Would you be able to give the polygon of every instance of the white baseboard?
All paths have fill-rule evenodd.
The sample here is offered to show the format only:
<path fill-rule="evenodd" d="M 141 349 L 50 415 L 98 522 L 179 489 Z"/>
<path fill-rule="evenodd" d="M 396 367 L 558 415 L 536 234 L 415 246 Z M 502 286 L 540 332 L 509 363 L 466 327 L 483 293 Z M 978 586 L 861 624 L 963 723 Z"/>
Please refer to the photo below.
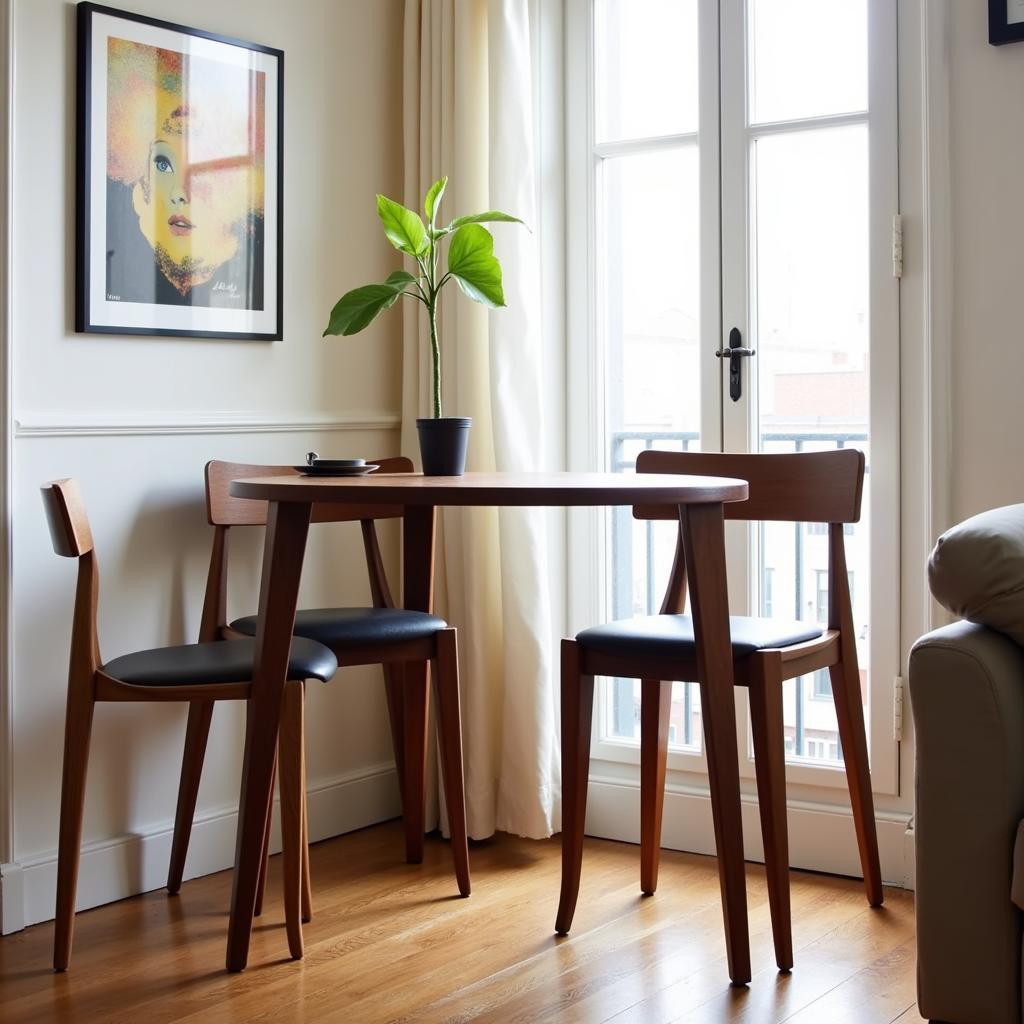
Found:
<path fill-rule="evenodd" d="M 791 867 L 862 878 L 852 815 L 848 808 L 791 801 L 787 810 Z M 588 835 L 639 844 L 640 795 L 638 782 L 591 774 L 589 787 L 586 831 Z M 709 793 L 668 783 L 666 790 L 661 847 L 714 856 L 715 845 Z M 910 814 L 876 814 L 881 869 L 884 883 L 904 888 L 913 888 L 913 844 L 906 841 Z M 743 831 L 746 858 L 751 861 L 764 862 L 757 797 L 745 794 L 742 799 Z"/>
<path fill-rule="evenodd" d="M 83 910 L 165 886 L 174 823 L 167 822 L 139 834 L 132 834 L 85 845 L 82 850 L 76 908 Z M 397 817 L 402 813 L 395 765 L 388 763 L 363 768 L 312 787 L 308 793 L 310 841 L 317 841 Z M 18 863 L 0 866 L 0 922 L 4 935 L 53 918 L 56 889 L 57 853 L 53 850 Z M 185 872 L 186 879 L 221 871 L 233 865 L 237 822 L 236 807 L 198 816 L 193 826 Z M 279 818 L 275 811 L 272 852 L 280 850 Z"/>
<path fill-rule="evenodd" d="M 19 864 L 0 864 L 0 936 L 20 930 L 24 927 L 24 906 L 23 871 Z"/>

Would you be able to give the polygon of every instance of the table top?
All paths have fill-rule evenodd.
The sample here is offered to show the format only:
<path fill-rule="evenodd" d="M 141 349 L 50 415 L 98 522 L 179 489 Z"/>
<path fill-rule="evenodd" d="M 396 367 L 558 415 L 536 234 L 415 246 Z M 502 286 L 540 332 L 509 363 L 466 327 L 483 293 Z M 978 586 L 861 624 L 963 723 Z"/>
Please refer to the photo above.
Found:
<path fill-rule="evenodd" d="M 237 497 L 285 502 L 340 502 L 412 505 L 471 506 L 571 506 L 649 504 L 693 504 L 744 501 L 749 494 L 746 481 L 731 478 L 661 474 L 563 472 L 559 473 L 469 473 L 456 477 L 401 473 L 346 477 L 278 476 L 233 480 L 229 492 Z"/>

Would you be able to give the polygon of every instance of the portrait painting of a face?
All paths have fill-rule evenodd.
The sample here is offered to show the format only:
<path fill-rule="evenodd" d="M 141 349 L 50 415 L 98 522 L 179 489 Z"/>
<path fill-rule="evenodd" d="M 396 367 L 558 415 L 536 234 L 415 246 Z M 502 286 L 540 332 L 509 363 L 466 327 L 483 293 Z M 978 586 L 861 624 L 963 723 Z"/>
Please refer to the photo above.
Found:
<path fill-rule="evenodd" d="M 194 31 L 135 19 L 84 3 L 91 16 L 88 42 L 90 117 L 89 193 L 82 204 L 86 209 L 86 297 L 111 328 L 131 333 L 176 333 L 255 337 L 279 323 L 279 208 L 267 198 L 280 195 L 279 128 L 267 109 L 273 105 L 279 117 L 280 61 L 267 68 L 267 58 L 233 43 L 184 33 Z"/>
<path fill-rule="evenodd" d="M 107 172 L 107 292 L 125 301 L 262 309 L 263 189 L 264 142 L 262 128 L 266 75 L 122 39 L 108 39 Z"/>

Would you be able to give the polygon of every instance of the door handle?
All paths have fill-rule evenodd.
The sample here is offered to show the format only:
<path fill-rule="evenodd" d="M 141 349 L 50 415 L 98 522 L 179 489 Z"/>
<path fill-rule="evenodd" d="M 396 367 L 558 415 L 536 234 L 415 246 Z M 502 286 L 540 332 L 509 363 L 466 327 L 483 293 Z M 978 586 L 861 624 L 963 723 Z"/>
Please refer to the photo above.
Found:
<path fill-rule="evenodd" d="M 738 327 L 734 327 L 730 330 L 729 339 L 729 347 L 725 349 L 720 349 L 715 352 L 716 357 L 721 358 L 729 357 L 729 385 L 730 397 L 733 402 L 739 401 L 742 395 L 742 359 L 757 355 L 755 350 L 743 347 L 741 333 Z"/>

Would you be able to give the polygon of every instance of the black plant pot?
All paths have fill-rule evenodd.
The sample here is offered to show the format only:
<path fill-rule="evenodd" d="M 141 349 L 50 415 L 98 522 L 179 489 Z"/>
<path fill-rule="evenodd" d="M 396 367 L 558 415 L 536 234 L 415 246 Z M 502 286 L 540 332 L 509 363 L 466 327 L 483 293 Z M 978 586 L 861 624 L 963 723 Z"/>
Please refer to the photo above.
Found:
<path fill-rule="evenodd" d="M 459 476 L 464 474 L 469 431 L 472 420 L 468 417 L 443 417 L 439 418 L 418 418 L 417 422 L 423 471 L 426 476 Z"/>

